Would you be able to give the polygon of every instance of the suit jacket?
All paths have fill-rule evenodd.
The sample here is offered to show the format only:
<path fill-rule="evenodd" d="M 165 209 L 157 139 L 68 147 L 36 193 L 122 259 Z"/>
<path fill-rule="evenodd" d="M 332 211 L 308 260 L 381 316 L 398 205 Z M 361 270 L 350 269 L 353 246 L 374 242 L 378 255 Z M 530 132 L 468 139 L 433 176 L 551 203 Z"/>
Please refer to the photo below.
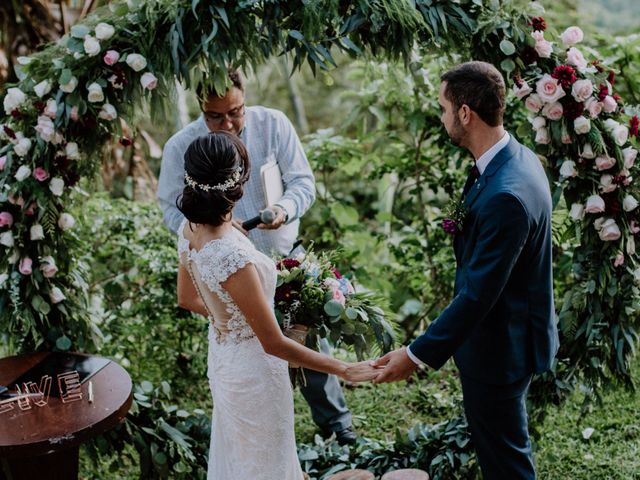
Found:
<path fill-rule="evenodd" d="M 496 154 L 464 199 L 466 214 L 462 233 L 456 236 L 454 246 L 457 264 L 454 299 L 424 333 L 410 345 L 411 352 L 426 364 L 438 370 L 452 354 L 461 374 L 486 383 L 500 385 L 512 383 L 532 373 L 540 373 L 550 368 L 559 345 L 553 299 L 551 218 L 552 204 L 548 180 L 537 156 L 512 136 L 508 144 Z"/>

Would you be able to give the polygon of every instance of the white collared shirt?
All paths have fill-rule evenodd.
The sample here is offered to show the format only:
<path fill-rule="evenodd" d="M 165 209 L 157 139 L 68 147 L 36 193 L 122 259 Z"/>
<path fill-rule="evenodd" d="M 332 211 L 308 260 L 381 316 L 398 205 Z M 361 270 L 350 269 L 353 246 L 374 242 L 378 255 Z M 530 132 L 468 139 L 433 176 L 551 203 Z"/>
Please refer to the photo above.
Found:
<path fill-rule="evenodd" d="M 509 133 L 506 131 L 502 138 L 491 147 L 476 160 L 476 166 L 481 176 L 490 162 L 497 154 L 500 151 L 509 143 L 510 137 Z M 420 366 L 425 364 L 417 357 L 413 354 L 408 346 L 406 349 L 407 354 L 413 362 Z"/>

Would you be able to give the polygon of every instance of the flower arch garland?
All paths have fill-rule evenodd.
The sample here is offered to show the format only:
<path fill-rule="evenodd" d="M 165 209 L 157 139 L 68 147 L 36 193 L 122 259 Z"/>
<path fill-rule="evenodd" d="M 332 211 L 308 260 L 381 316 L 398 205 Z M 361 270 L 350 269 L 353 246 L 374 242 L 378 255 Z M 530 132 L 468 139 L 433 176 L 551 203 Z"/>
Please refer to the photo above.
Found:
<path fill-rule="evenodd" d="M 93 176 L 97 166 L 95 154 L 112 135 L 120 135 L 118 117 L 133 119 L 139 106 L 149 102 L 155 109 L 172 90 L 174 76 L 190 87 L 204 81 L 222 87 L 226 81 L 226 65 L 255 66 L 274 53 L 290 52 L 298 69 L 306 60 L 312 69 L 336 66 L 330 51 L 334 46 L 354 56 L 368 51 L 407 59 L 415 41 L 428 42 L 436 47 L 468 50 L 473 58 L 484 58 L 499 66 L 514 83 L 514 91 L 531 113 L 531 134 L 539 152 L 550 160 L 551 178 L 561 186 L 574 223 L 568 233 L 578 244 L 574 252 L 574 282 L 560 307 L 562 373 L 555 372 L 565 385 L 582 376 L 595 385 L 613 374 L 630 381 L 628 361 L 638 340 L 638 289 L 635 282 L 640 279 L 634 239 L 640 228 L 637 205 L 636 168 L 637 115 L 629 119 L 615 93 L 615 79 L 608 66 L 586 60 L 576 45 L 582 40 L 582 32 L 574 26 L 558 37 L 563 47 L 553 45 L 545 36 L 545 20 L 504 1 L 498 12 L 474 0 L 349 2 L 166 0 L 149 1 L 127 0 L 102 8 L 58 42 L 27 58 L 20 58 L 19 84 L 8 89 L 3 100 L 4 114 L 0 119 L 0 328 L 17 341 L 16 348 L 90 348 L 95 333 L 87 312 L 83 269 L 71 255 L 78 242 L 73 233 L 74 221 L 67 208 L 79 178 Z"/>

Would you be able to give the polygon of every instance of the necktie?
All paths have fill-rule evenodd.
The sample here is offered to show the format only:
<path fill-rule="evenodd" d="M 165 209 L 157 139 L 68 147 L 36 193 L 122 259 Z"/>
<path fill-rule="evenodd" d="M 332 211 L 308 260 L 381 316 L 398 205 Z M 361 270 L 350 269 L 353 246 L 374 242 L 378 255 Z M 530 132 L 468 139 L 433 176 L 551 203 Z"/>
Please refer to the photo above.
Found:
<path fill-rule="evenodd" d="M 462 193 L 463 198 L 465 197 L 477 179 L 480 175 L 479 168 L 474 164 L 471 168 L 463 189 L 463 195 Z"/>

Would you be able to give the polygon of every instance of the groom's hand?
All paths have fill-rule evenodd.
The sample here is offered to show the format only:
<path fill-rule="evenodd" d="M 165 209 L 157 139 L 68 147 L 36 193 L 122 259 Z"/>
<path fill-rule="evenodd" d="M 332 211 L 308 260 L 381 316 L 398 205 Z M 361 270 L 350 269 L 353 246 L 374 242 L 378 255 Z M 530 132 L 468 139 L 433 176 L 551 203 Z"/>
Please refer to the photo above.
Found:
<path fill-rule="evenodd" d="M 374 383 L 383 383 L 403 380 L 407 378 L 417 369 L 417 365 L 409 357 L 406 351 L 406 346 L 399 349 L 388 353 L 374 362 L 374 367 L 384 367 L 380 374 L 374 379 Z"/>

